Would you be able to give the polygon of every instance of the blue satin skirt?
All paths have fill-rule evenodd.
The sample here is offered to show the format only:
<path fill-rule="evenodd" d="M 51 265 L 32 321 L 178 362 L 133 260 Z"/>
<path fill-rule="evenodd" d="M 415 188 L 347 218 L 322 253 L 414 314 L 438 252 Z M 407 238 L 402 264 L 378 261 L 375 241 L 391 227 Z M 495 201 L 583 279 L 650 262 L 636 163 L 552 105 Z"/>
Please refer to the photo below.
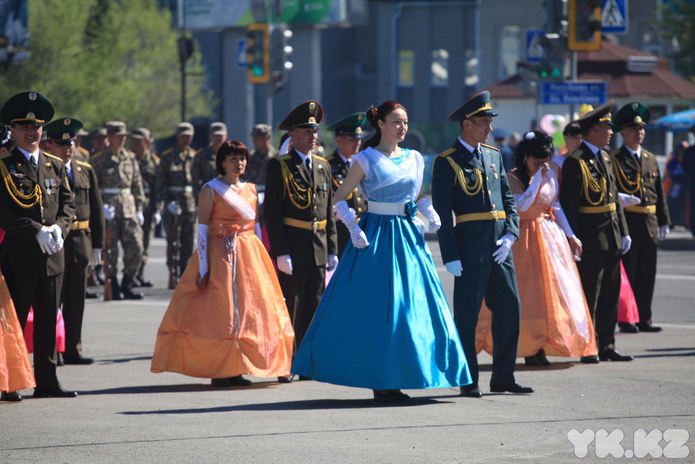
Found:
<path fill-rule="evenodd" d="M 348 243 L 338 266 L 323 296 L 310 326 L 295 357 L 291 372 L 319 381 L 348 386 L 375 389 L 406 389 L 439 388 L 467 385 L 472 382 L 458 333 L 433 261 L 422 235 L 411 219 L 399 216 L 388 216 L 366 213 L 359 222 L 371 245 L 360 250 Z"/>

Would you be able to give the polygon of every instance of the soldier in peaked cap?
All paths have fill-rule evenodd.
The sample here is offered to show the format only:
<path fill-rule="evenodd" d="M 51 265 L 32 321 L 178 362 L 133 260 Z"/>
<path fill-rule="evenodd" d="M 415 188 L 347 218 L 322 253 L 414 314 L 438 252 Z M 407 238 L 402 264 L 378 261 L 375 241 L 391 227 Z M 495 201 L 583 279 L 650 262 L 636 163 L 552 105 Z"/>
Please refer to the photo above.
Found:
<path fill-rule="evenodd" d="M 265 201 L 265 219 L 270 245 L 270 255 L 276 261 L 279 272 L 279 279 L 294 326 L 296 346 L 300 344 L 314 314 L 324 290 L 326 269 L 333 270 L 338 262 L 337 236 L 332 206 L 331 167 L 325 159 L 310 153 L 316 144 L 318 128 L 323 116 L 323 109 L 317 101 L 307 101 L 295 108 L 280 124 L 280 129 L 289 131 L 293 147 L 288 154 L 271 159 L 268 165 Z"/>
<path fill-rule="evenodd" d="M 65 269 L 63 280 L 61 300 L 63 316 L 65 324 L 65 350 L 63 357 L 65 364 L 92 364 L 94 359 L 82 356 L 81 338 L 88 268 L 101 262 L 101 255 L 104 244 L 104 231 L 105 225 L 103 205 L 95 172 L 89 164 L 75 158 L 78 150 L 75 144 L 76 133 L 82 128 L 82 122 L 73 118 L 60 118 L 46 125 L 44 129 L 47 132 L 53 154 L 63 160 L 75 203 L 75 218 L 65 242 Z"/>
<path fill-rule="evenodd" d="M 563 164 L 560 191 L 560 201 L 570 226 L 582 243 L 583 249 L 581 260 L 577 264 L 586 298 L 595 326 L 599 355 L 582 357 L 582 363 L 597 363 L 601 361 L 631 361 L 633 356 L 624 356 L 616 351 L 614 334 L 617 322 L 620 282 L 620 255 L 628 252 L 631 242 L 622 209 L 618 203 L 618 196 L 611 159 L 603 149 L 609 142 L 613 133 L 613 125 L 610 110 L 613 105 L 612 101 L 585 114 L 576 121 L 581 129 L 583 140 L 578 149 L 568 156 Z"/>
<path fill-rule="evenodd" d="M 331 167 L 333 194 L 337 190 L 347 175 L 350 168 L 353 156 L 359 153 L 364 135 L 363 129 L 367 126 L 366 113 L 360 112 L 344 117 L 326 128 L 334 131 L 337 147 L 334 153 L 327 157 Z M 354 210 L 357 220 L 367 211 L 367 203 L 363 196 L 356 187 L 346 199 L 348 206 Z M 339 255 L 341 256 L 350 238 L 350 234 L 347 228 L 341 221 L 336 221 Z"/>
<path fill-rule="evenodd" d="M 7 232 L 0 249 L 0 267 L 4 275 L 22 327 L 25 327 L 30 307 L 34 308 L 34 367 L 37 386 L 33 397 L 75 397 L 76 393 L 62 389 L 56 375 L 56 319 L 60 296 L 61 279 L 65 266 L 64 240 L 67 236 L 75 214 L 75 208 L 63 161 L 39 149 L 39 143 L 43 130 L 43 125 L 51 120 L 55 111 L 52 103 L 38 92 L 29 91 L 12 96 L 0 110 L 1 123 L 10 125 L 16 148 L 0 157 L 0 170 L 3 180 L 0 184 L 0 226 Z"/>
<path fill-rule="evenodd" d="M 613 121 L 624 141 L 623 147 L 610 153 L 621 202 L 626 201 L 624 205 L 624 213 L 632 243 L 630 249 L 622 258 L 637 303 L 640 320 L 636 326 L 623 322 L 619 323 L 621 332 L 658 332 L 662 328 L 652 325 L 652 304 L 655 282 L 657 259 L 657 242 L 668 235 L 670 227 L 670 217 L 663 189 L 659 167 L 656 157 L 642 147 L 645 134 L 645 127 L 650 118 L 650 109 L 640 102 L 632 102 L 620 108 Z"/>
<path fill-rule="evenodd" d="M 511 247 L 518 237 L 519 220 L 504 168 L 501 153 L 497 148 L 485 144 L 492 130 L 492 119 L 498 115 L 492 109 L 489 92 L 484 91 L 471 98 L 448 117 L 449 121 L 458 121 L 462 133 L 451 148 L 439 154 L 434 163 L 432 189 L 433 205 L 441 218 L 452 218 L 452 211 L 456 220 L 443 220 L 438 236 L 442 257 L 447 270 L 455 276 L 454 305 L 455 320 L 473 380 L 472 384 L 461 388 L 461 395 L 474 398 L 483 397 L 479 385 L 479 374 L 475 342 L 475 331 L 483 298 L 493 314 L 495 323 L 491 326 L 494 348 L 492 375 L 489 388 L 494 392 L 532 393 L 534 388 L 517 385 L 514 374 L 520 323 L 520 305 Z"/>
<path fill-rule="evenodd" d="M 208 129 L 210 143 L 205 147 L 197 151 L 193 163 L 191 170 L 194 197 L 197 203 L 200 191 L 204 184 L 219 176 L 216 165 L 216 155 L 219 148 L 227 139 L 228 134 L 226 125 L 222 122 L 212 122 Z"/>

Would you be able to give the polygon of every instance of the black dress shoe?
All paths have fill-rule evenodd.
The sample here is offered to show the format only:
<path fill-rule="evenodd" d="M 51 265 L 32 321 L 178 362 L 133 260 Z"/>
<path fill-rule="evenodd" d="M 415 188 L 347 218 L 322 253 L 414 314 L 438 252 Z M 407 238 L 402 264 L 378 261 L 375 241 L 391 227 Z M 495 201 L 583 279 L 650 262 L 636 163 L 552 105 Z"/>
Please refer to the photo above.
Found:
<path fill-rule="evenodd" d="M 23 401 L 21 400 L 23 399 L 21 395 L 18 391 L 10 392 L 6 392 L 2 391 L 0 395 L 0 401 L 15 402 Z"/>
<path fill-rule="evenodd" d="M 541 366 L 550 366 L 551 364 L 547 358 L 543 349 L 541 349 L 536 353 L 535 357 L 539 362 Z"/>
<path fill-rule="evenodd" d="M 86 299 L 96 299 L 100 297 L 100 295 L 98 292 L 86 291 L 85 296 Z"/>
<path fill-rule="evenodd" d="M 460 396 L 474 398 L 482 398 L 483 396 L 482 392 L 478 386 L 470 385 L 468 386 L 464 386 L 460 387 Z"/>
<path fill-rule="evenodd" d="M 225 388 L 230 386 L 228 378 L 222 378 L 220 379 L 211 379 L 211 386 L 217 388 Z"/>
<path fill-rule="evenodd" d="M 583 356 L 579 359 L 581 363 L 590 364 L 598 364 L 599 362 L 599 357 L 595 355 L 590 355 L 592 356 Z"/>
<path fill-rule="evenodd" d="M 33 398 L 73 398 L 78 396 L 77 392 L 64 390 L 63 388 L 59 387 L 50 389 L 46 388 L 36 387 L 33 394 Z"/>
<path fill-rule="evenodd" d="M 518 394 L 529 394 L 534 392 L 534 389 L 531 387 L 526 387 L 522 386 L 517 383 L 503 383 L 499 384 L 490 384 L 490 388 L 491 392 L 498 393 L 506 392 Z"/>
<path fill-rule="evenodd" d="M 622 333 L 638 333 L 641 331 L 640 330 L 636 324 L 627 323 L 619 322 L 619 331 Z"/>
<path fill-rule="evenodd" d="M 306 376 L 300 375 L 298 377 L 299 382 L 300 381 L 309 381 L 314 380 L 311 378 Z"/>
<path fill-rule="evenodd" d="M 287 384 L 292 383 L 292 381 L 291 377 L 285 377 L 279 376 L 281 377 L 277 377 L 278 384 L 279 383 Z"/>
<path fill-rule="evenodd" d="M 623 361 L 632 361 L 634 356 L 622 355 L 613 349 L 606 349 L 604 350 L 600 350 L 598 356 L 601 361 L 614 361 L 618 362 Z"/>
<path fill-rule="evenodd" d="M 56 356 L 56 365 L 59 366 L 64 366 L 65 363 L 64 360 L 62 353 L 58 352 Z"/>
<path fill-rule="evenodd" d="M 64 364 L 69 365 L 88 365 L 94 363 L 94 359 L 89 357 L 77 356 L 73 356 L 63 355 Z"/>
<path fill-rule="evenodd" d="M 229 384 L 229 386 L 248 386 L 252 385 L 253 382 L 247 379 L 243 378 L 242 374 L 237 376 L 231 377 L 227 379 Z"/>
<path fill-rule="evenodd" d="M 658 332 L 662 331 L 662 328 L 658 326 L 654 326 L 650 324 L 642 324 L 640 323 L 636 325 L 640 332 Z"/>
<path fill-rule="evenodd" d="M 410 396 L 404 393 L 399 390 L 389 389 L 391 390 L 373 390 L 374 398 L 375 401 L 384 403 L 393 402 L 406 402 L 410 400 Z"/>

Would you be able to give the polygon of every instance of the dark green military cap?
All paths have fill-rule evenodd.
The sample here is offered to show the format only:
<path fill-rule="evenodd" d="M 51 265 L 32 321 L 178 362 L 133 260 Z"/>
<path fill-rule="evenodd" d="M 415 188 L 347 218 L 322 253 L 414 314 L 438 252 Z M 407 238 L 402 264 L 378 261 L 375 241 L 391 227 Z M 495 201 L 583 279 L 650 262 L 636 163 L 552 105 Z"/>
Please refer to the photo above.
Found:
<path fill-rule="evenodd" d="M 650 121 L 651 112 L 647 106 L 638 102 L 632 102 L 620 108 L 613 119 L 613 124 L 616 126 L 617 130 L 621 130 L 627 127 L 638 125 L 644 127 Z"/>
<path fill-rule="evenodd" d="M 605 122 L 612 126 L 613 123 L 610 111 L 614 104 L 613 99 L 607 103 L 596 108 L 577 119 L 576 122 L 580 127 L 583 130 L 593 127 L 601 122 Z"/>
<path fill-rule="evenodd" d="M 48 123 L 53 117 L 55 113 L 55 109 L 51 101 L 43 95 L 34 91 L 26 91 L 17 94 L 7 100 L 0 111 L 0 120 L 3 124 L 24 123 L 33 123 L 37 125 L 42 125 Z"/>
<path fill-rule="evenodd" d="M 490 93 L 487 91 L 483 91 L 473 96 L 466 102 L 451 114 L 448 118 L 449 121 L 461 121 L 478 116 L 489 116 L 494 117 L 499 115 L 492 111 L 490 100 Z"/>
<path fill-rule="evenodd" d="M 295 128 L 309 128 L 318 129 L 320 123 L 323 118 L 323 110 L 320 104 L 315 101 L 306 101 L 298 106 L 288 114 L 284 120 L 280 123 L 279 128 L 281 130 L 291 130 Z"/>
<path fill-rule="evenodd" d="M 73 118 L 59 118 L 44 126 L 44 133 L 46 133 L 49 139 L 56 141 L 67 141 L 74 140 L 77 132 L 83 127 L 83 123 L 77 119 Z"/>
<path fill-rule="evenodd" d="M 328 126 L 327 129 L 335 132 L 335 135 L 347 135 L 362 138 L 364 137 L 363 127 L 367 124 L 366 113 L 362 112 L 358 112 L 345 117 Z"/>

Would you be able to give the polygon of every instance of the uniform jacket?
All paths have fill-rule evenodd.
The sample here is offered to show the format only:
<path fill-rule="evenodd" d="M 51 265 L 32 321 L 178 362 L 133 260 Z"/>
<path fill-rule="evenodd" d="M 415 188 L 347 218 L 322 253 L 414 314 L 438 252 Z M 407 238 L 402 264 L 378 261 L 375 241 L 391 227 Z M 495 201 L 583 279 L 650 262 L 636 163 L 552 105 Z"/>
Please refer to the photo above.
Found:
<path fill-rule="evenodd" d="M 142 179 L 144 195 L 144 204 L 143 209 L 150 212 L 150 208 L 154 209 L 156 201 L 154 188 L 157 171 L 158 166 L 160 162 L 160 158 L 156 155 L 150 152 L 147 152 L 142 159 L 138 160 Z"/>
<path fill-rule="evenodd" d="M 180 152 L 177 148 L 167 150 L 163 152 L 160 161 L 155 182 L 156 197 L 159 209 L 172 201 L 176 201 L 185 213 L 194 213 L 196 208 L 196 204 L 193 192 L 192 167 L 196 153 L 193 148 L 189 147 L 184 152 Z"/>
<path fill-rule="evenodd" d="M 326 158 L 329 163 L 331 168 L 332 188 L 334 194 L 343 182 L 349 171 L 350 170 L 337 151 Z M 367 201 L 356 187 L 346 199 L 348 206 L 354 210 L 357 218 L 360 218 L 367 210 Z M 346 226 L 340 221 L 336 221 L 338 237 L 338 243 L 341 254 L 350 238 L 349 232 Z"/>
<path fill-rule="evenodd" d="M 432 188 L 433 205 L 442 219 L 442 225 L 437 233 L 444 263 L 459 260 L 465 265 L 493 263 L 492 255 L 497 248 L 496 241 L 502 236 L 509 233 L 518 238 L 519 228 L 519 219 L 509 186 L 500 151 L 496 148 L 486 145 L 480 145 L 484 166 L 457 140 L 453 147 L 438 155 L 434 162 Z M 486 220 L 465 222 L 457 225 L 451 220 L 452 212 L 455 216 L 472 213 L 490 212 L 491 211 L 504 211 L 507 217 L 503 220 Z M 462 187 L 458 176 L 450 161 L 461 167 L 469 191 L 479 179 L 483 181 L 479 192 L 469 195 Z"/>
<path fill-rule="evenodd" d="M 194 158 L 191 170 L 191 174 L 194 198 L 195 198 L 197 203 L 199 194 L 204 184 L 213 179 L 217 178 L 219 174 L 216 167 L 216 154 L 213 150 L 211 145 L 207 145 L 207 146 L 199 150 L 196 154 Z"/>
<path fill-rule="evenodd" d="M 1 156 L 2 180 L 0 184 L 0 225 L 7 233 L 0 247 L 0 266 L 4 272 L 17 272 L 30 275 L 47 276 L 58 275 L 64 271 L 64 248 L 50 256 L 42 252 L 35 236 L 43 226 L 49 226 L 56 224 L 60 227 L 63 237 L 67 236 L 75 214 L 75 207 L 62 160 L 44 152 L 40 152 L 36 171 L 19 149 L 14 150 Z M 26 205 L 33 203 L 38 198 L 23 199 L 18 195 L 30 195 L 38 184 L 42 201 L 37 201 L 30 208 L 22 208 L 14 198 Z"/>
<path fill-rule="evenodd" d="M 264 206 L 266 227 L 270 244 L 270 255 L 275 258 L 279 256 L 289 254 L 294 264 L 313 265 L 326 265 L 328 254 L 338 254 L 335 220 L 332 207 L 331 170 L 329 163 L 322 157 L 312 155 L 312 173 L 309 172 L 297 151 L 293 150 L 288 154 L 269 160 Z M 307 222 L 327 220 L 325 229 L 315 231 L 289 226 L 283 223 L 283 218 L 291 218 Z"/>
<path fill-rule="evenodd" d="M 136 219 L 138 211 L 142 211 L 144 203 L 144 193 L 142 179 L 138 162 L 134 154 L 123 148 L 119 154 L 112 154 L 108 149 L 104 152 L 99 152 L 92 157 L 91 164 L 95 172 L 104 203 L 116 207 L 116 217 Z M 120 190 L 120 193 L 110 193 L 116 189 Z"/>
<path fill-rule="evenodd" d="M 74 160 L 71 162 L 73 181 L 71 185 L 75 207 L 75 221 L 89 221 L 89 229 L 71 230 L 66 240 L 65 246 L 73 249 L 72 255 L 75 262 L 88 263 L 91 256 L 92 248 L 104 249 L 104 236 L 105 222 L 103 205 L 96 174 L 90 164 Z"/>
<path fill-rule="evenodd" d="M 647 214 L 636 212 L 624 211 L 625 217 L 629 230 L 635 230 L 639 227 L 647 229 L 650 237 L 656 242 L 658 240 L 659 226 L 670 225 L 669 213 L 662 185 L 658 163 L 656 157 L 652 153 L 642 149 L 639 163 L 624 144 L 620 149 L 614 151 L 610 154 L 617 186 L 619 192 L 635 195 L 642 200 L 639 206 L 655 205 L 657 212 Z"/>
<path fill-rule="evenodd" d="M 620 249 L 622 236 L 628 235 L 628 228 L 618 198 L 616 184 L 611 159 L 604 150 L 600 150 L 599 155 L 602 161 L 601 163 L 587 145 L 583 142 L 579 148 L 565 159 L 562 170 L 562 182 L 560 186 L 560 200 L 562 208 L 572 229 L 583 245 L 583 250 L 600 251 L 606 251 Z M 616 208 L 614 212 L 594 213 L 580 213 L 579 208 L 584 207 L 603 206 L 615 202 Z M 592 178 L 599 186 L 605 179 L 605 191 L 598 192 L 588 191 L 584 188 L 584 182 L 593 183 Z M 592 179 L 585 178 L 589 174 Z"/>

